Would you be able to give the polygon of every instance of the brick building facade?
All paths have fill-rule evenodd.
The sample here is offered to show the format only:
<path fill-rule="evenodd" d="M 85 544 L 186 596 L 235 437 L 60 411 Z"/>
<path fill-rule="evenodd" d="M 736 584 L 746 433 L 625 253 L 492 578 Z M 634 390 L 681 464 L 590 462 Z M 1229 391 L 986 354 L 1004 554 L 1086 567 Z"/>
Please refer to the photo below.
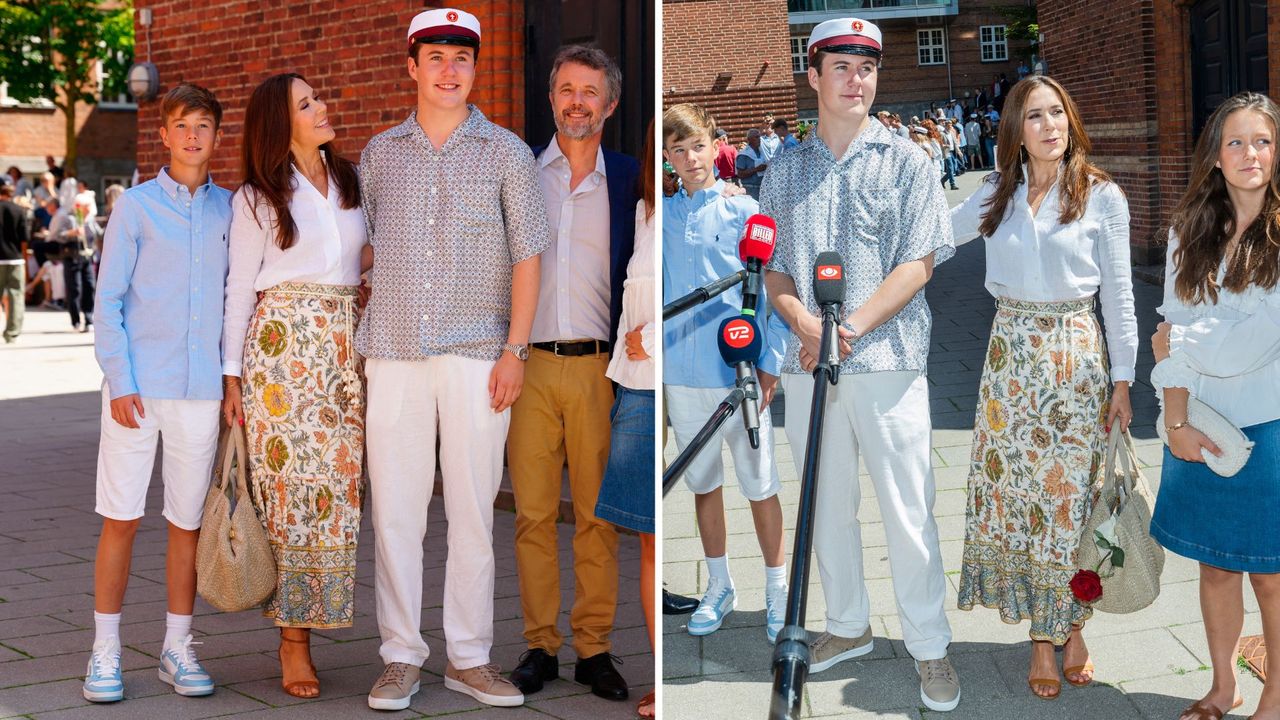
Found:
<path fill-rule="evenodd" d="M 1131 242 L 1135 264 L 1162 264 L 1170 215 L 1187 185 L 1195 140 L 1209 110 L 1224 98 L 1247 88 L 1280 97 L 1280 0 L 1039 0 L 1038 15 L 1044 38 L 1042 50 L 1050 75 L 1062 82 L 1078 103 L 1094 147 L 1094 159 L 1114 176 L 1128 196 L 1131 216 Z"/>
<path fill-rule="evenodd" d="M 996 75 L 1004 72 L 1011 82 L 1018 78 L 1017 68 L 1021 60 L 1029 62 L 1026 43 L 1005 39 L 1003 33 L 1009 21 L 999 12 L 999 8 L 1025 6 L 1027 0 L 957 0 L 951 3 L 926 0 L 860 10 L 792 12 L 789 32 L 799 117 L 809 119 L 817 118 L 817 98 L 807 79 L 807 57 L 803 52 L 812 29 L 820 22 L 833 18 L 855 16 L 875 23 L 882 31 L 884 53 L 874 109 L 921 117 L 933 102 L 941 105 L 952 97 L 968 104 L 981 85 L 989 96 Z M 821 7 L 821 2 L 793 2 L 793 6 Z"/>
<path fill-rule="evenodd" d="M 79 178 L 98 194 L 100 205 L 106 185 L 113 181 L 129 179 L 133 173 L 137 148 L 137 109 L 133 104 L 111 103 L 91 105 L 80 103 L 76 109 L 77 160 Z M 38 176 L 46 170 L 45 156 L 52 155 L 61 164 L 67 152 L 65 114 L 52 106 L 7 104 L 0 104 L 0 173 L 15 164 L 33 184 L 38 184 Z"/>
<path fill-rule="evenodd" d="M 747 128 L 760 126 L 766 113 L 790 121 L 796 117 L 796 101 L 788 43 L 788 16 L 786 0 L 763 0 L 746 3 L 732 3 L 721 0 L 663 0 L 663 78 L 662 99 L 664 108 L 687 101 L 704 105 L 735 140 L 741 141 Z"/>
<path fill-rule="evenodd" d="M 224 106 L 223 144 L 215 154 L 212 172 L 219 183 L 233 187 L 240 182 L 240 143 L 245 107 L 254 86 L 273 73 L 301 72 L 325 99 L 337 134 L 335 142 L 342 153 L 355 160 L 371 136 L 403 121 L 415 104 L 415 84 L 406 71 L 405 30 L 425 3 L 406 0 L 288 0 L 270 5 L 242 0 L 215 0 L 197 5 L 177 0 L 135 0 L 135 7 L 153 10 L 149 59 L 146 54 L 148 28 L 137 26 L 138 60 L 151 60 L 159 70 L 162 93 L 182 81 L 196 82 L 214 91 Z M 476 14 L 482 26 L 482 46 L 471 100 L 489 119 L 524 136 L 529 115 L 550 114 L 545 75 L 527 78 L 528 65 L 545 66 L 564 40 L 582 40 L 583 28 L 599 27 L 599 17 L 653 17 L 653 0 L 623 0 L 603 10 L 587 0 L 548 3 L 531 0 L 459 0 L 449 4 Z M 591 38 L 628 70 L 619 110 L 606 126 L 605 144 L 631 154 L 639 153 L 642 131 L 653 111 L 652 75 L 646 87 L 638 88 L 640 68 L 653 68 L 653 27 L 632 21 L 626 38 L 619 27 Z M 138 134 L 138 164 L 142 178 L 152 177 L 168 156 L 158 137 L 159 101 L 141 104 Z M 550 134 L 528 138 L 532 143 L 545 142 Z M 527 25 L 536 14 L 539 26 Z M 542 41 L 531 47 L 529 37 Z"/>

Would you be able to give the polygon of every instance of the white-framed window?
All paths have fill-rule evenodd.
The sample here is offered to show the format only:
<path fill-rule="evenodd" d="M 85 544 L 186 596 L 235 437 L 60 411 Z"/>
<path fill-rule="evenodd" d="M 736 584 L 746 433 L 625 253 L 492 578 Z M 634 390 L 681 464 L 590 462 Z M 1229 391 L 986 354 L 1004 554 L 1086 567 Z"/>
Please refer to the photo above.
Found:
<path fill-rule="evenodd" d="M 807 45 L 807 37 L 799 36 L 790 38 L 792 67 L 794 73 L 806 73 L 808 68 Z"/>
<path fill-rule="evenodd" d="M 947 63 L 945 45 L 944 32 L 942 28 L 917 29 L 918 59 L 918 65 L 938 65 Z"/>
<path fill-rule="evenodd" d="M 97 89 L 100 100 L 100 105 L 105 108 L 136 108 L 137 104 L 127 92 L 114 96 L 107 96 L 103 94 L 104 88 L 109 74 L 101 61 L 96 61 Z M 123 60 L 123 54 L 119 53 L 119 59 Z"/>
<path fill-rule="evenodd" d="M 1004 62 L 1008 60 L 1008 49 L 1005 25 L 979 26 L 979 37 L 982 62 Z"/>

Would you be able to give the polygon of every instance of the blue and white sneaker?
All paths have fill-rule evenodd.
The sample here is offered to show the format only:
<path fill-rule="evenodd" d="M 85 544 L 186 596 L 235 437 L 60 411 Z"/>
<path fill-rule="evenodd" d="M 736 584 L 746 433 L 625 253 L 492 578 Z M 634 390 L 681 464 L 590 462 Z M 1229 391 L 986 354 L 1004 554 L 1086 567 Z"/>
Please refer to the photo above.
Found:
<path fill-rule="evenodd" d="M 699 636 L 707 635 L 719 629 L 723 622 L 725 617 L 736 608 L 736 595 L 732 585 L 714 577 L 709 582 L 708 587 L 697 608 L 692 615 L 687 626 L 690 635 Z"/>
<path fill-rule="evenodd" d="M 83 688 L 83 697 L 92 702 L 115 702 L 124 699 L 124 689 L 120 664 L 121 648 L 117 637 L 112 636 L 95 644 L 87 668 Z"/>
<path fill-rule="evenodd" d="M 788 588 L 786 584 L 768 586 L 765 591 L 766 609 L 766 631 L 768 640 L 771 644 L 776 642 L 777 636 L 784 625 Z"/>
<path fill-rule="evenodd" d="M 176 646 L 165 650 L 162 654 L 158 675 L 162 681 L 171 685 L 179 695 L 190 697 L 211 695 L 214 691 L 214 682 L 198 661 L 191 646 L 201 644 L 193 641 L 192 635 L 188 635 Z"/>

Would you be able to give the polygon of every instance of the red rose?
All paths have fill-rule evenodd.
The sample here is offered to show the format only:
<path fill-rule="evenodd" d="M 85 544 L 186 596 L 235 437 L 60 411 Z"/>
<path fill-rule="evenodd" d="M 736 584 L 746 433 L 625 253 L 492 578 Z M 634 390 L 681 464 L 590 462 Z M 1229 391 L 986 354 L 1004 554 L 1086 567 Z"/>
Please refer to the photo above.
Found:
<path fill-rule="evenodd" d="M 1069 585 L 1076 598 L 1083 603 L 1091 603 L 1102 596 L 1101 578 L 1096 572 L 1089 570 L 1079 570 L 1070 581 Z"/>

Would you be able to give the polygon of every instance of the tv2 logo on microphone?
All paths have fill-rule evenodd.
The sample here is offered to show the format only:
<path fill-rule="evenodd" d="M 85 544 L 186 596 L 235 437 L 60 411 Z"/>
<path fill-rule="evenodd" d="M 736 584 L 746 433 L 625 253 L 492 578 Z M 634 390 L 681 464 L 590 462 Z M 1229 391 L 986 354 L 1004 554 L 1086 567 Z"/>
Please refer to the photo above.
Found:
<path fill-rule="evenodd" d="M 738 349 L 744 348 L 751 344 L 754 339 L 755 331 L 751 323 L 745 320 L 739 319 L 735 319 L 726 325 L 723 332 L 724 341 L 731 347 Z"/>
<path fill-rule="evenodd" d="M 842 268 L 838 265 L 824 265 L 817 268 L 816 276 L 821 280 L 839 280 L 842 276 Z"/>

